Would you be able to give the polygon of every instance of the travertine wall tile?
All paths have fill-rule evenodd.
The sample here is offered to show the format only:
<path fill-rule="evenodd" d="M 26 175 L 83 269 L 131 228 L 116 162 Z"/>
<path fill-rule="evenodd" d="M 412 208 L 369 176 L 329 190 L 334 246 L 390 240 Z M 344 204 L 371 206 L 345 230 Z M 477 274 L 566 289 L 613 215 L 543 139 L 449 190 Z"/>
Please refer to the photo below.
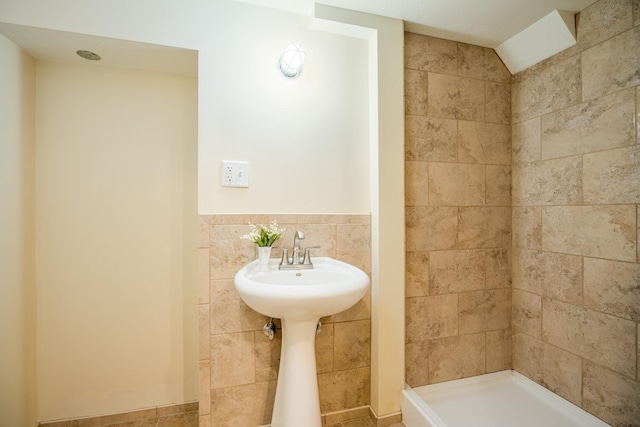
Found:
<path fill-rule="evenodd" d="M 640 25 L 640 0 L 632 0 L 633 8 L 633 25 L 636 26 Z"/>
<path fill-rule="evenodd" d="M 211 383 L 212 389 L 222 388 L 239 385 L 255 383 L 254 332 L 242 332 L 233 334 L 213 335 L 211 338 L 212 358 L 211 356 Z"/>
<path fill-rule="evenodd" d="M 482 80 L 460 77 L 452 75 L 430 73 L 428 79 L 429 91 L 428 102 L 429 116 L 465 120 L 474 120 L 479 121 L 484 120 L 484 106 L 485 102 L 484 83 Z"/>
<path fill-rule="evenodd" d="M 233 278 L 236 272 L 244 265 L 255 258 L 255 248 L 245 240 L 241 240 L 241 236 L 249 232 L 246 225 L 241 226 L 237 225 L 210 225 L 210 277 L 212 280 L 217 279 L 229 279 Z"/>
<path fill-rule="evenodd" d="M 405 32 L 405 39 L 404 53 L 405 63 L 405 68 L 409 69 L 451 74 L 457 74 L 457 44 L 456 42 Z"/>
<path fill-rule="evenodd" d="M 542 207 L 512 207 L 512 227 L 513 239 L 512 243 L 515 248 L 538 250 L 542 248 Z"/>
<path fill-rule="evenodd" d="M 428 187 L 429 177 L 428 173 L 429 167 L 428 168 L 429 163 L 421 161 L 405 161 L 405 206 L 427 206 L 429 199 L 429 192 Z"/>
<path fill-rule="evenodd" d="M 509 83 L 511 79 L 510 73 L 493 49 L 461 43 L 457 43 L 458 63 L 458 75 L 478 79 L 504 83 Z"/>
<path fill-rule="evenodd" d="M 542 379 L 545 387 L 569 401 L 577 405 L 581 405 L 582 395 L 582 359 L 574 354 L 545 343 L 543 347 L 542 368 L 543 372 Z"/>
<path fill-rule="evenodd" d="M 464 378 L 481 374 L 485 371 L 486 354 L 485 349 L 485 333 L 479 333 L 471 335 L 463 335 L 433 340 L 429 349 L 429 376 L 431 384 L 449 380 Z"/>
<path fill-rule="evenodd" d="M 512 123 L 518 123 L 575 104 L 580 101 L 581 92 L 580 61 L 580 55 L 572 57 L 543 69 L 538 74 L 533 74 L 527 79 L 515 78 L 512 88 Z"/>
<path fill-rule="evenodd" d="M 370 270 L 371 246 L 370 215 L 289 214 L 283 215 L 256 215 L 208 215 L 200 218 L 209 229 L 209 246 L 201 250 L 209 255 L 199 260 L 210 268 L 201 273 L 202 278 L 209 274 L 209 284 L 202 294 L 209 296 L 201 305 L 203 309 L 200 315 L 200 334 L 203 347 L 210 341 L 210 353 L 203 361 L 211 365 L 202 386 L 209 390 L 209 394 L 201 393 L 201 408 L 211 407 L 211 414 L 202 415 L 213 426 L 242 425 L 247 426 L 266 425 L 270 420 L 280 355 L 281 333 L 277 332 L 274 341 L 269 341 L 260 331 L 267 318 L 250 309 L 242 302 L 233 286 L 233 276 L 239 267 L 255 258 L 255 249 L 251 243 L 239 238 L 248 231 L 247 223 L 267 224 L 275 218 L 286 230 L 279 245 L 290 246 L 295 230 L 303 230 L 307 236 L 302 246 L 322 245 L 314 256 L 330 256 L 345 259 L 366 271 Z M 324 326 L 321 334 L 317 336 L 316 357 L 318 372 L 331 375 L 334 371 L 334 328 L 342 322 L 369 322 L 371 298 L 369 291 L 353 308 L 323 319 Z M 350 339 L 370 341 L 369 328 L 352 329 Z M 350 378 L 336 376 L 337 381 L 346 381 L 332 386 L 347 389 L 359 386 L 350 382 Z M 365 364 L 361 372 L 368 375 L 368 356 L 359 360 Z M 368 404 L 368 392 L 360 395 Z M 243 409 L 236 408 L 239 399 Z M 329 392 L 330 399 L 337 398 Z"/>
<path fill-rule="evenodd" d="M 512 281 L 511 255 L 509 249 L 497 248 L 499 249 L 490 249 L 485 251 L 485 285 L 487 289 L 511 287 Z"/>
<path fill-rule="evenodd" d="M 512 295 L 512 317 L 513 327 L 515 331 L 523 332 L 534 337 L 541 338 L 542 300 L 540 296 L 527 292 L 514 289 Z"/>
<path fill-rule="evenodd" d="M 583 279 L 582 268 L 582 257 L 558 253 L 523 250 L 515 250 L 514 254 L 513 271 L 513 287 L 521 290 L 575 304 L 582 304 L 582 283 Z"/>
<path fill-rule="evenodd" d="M 485 204 L 485 165 L 450 163 L 435 163 L 433 162 L 429 164 L 429 183 L 428 187 L 429 195 L 429 204 L 432 206 L 480 206 Z"/>
<path fill-rule="evenodd" d="M 203 415 L 199 416 L 198 427 L 211 427 L 211 415 L 209 414 L 207 415 Z"/>
<path fill-rule="evenodd" d="M 458 220 L 458 208 L 452 207 L 407 207 L 405 212 L 406 218 L 406 251 L 413 251 L 444 250 L 454 248 L 457 242 Z"/>
<path fill-rule="evenodd" d="M 614 426 L 636 426 L 640 417 L 640 405 L 638 405 L 638 396 L 640 396 L 640 383 L 613 372 L 597 364 L 585 360 L 584 373 L 583 396 L 583 408 Z"/>
<path fill-rule="evenodd" d="M 541 151 L 543 159 L 562 157 L 627 146 L 635 143 L 634 117 L 635 113 L 635 89 L 628 89 L 606 96 L 602 97 L 545 115 L 541 119 L 542 132 L 541 137 Z"/>
<path fill-rule="evenodd" d="M 511 206 L 511 186 L 512 178 L 510 166 L 502 166 L 486 165 L 486 205 L 491 206 Z"/>
<path fill-rule="evenodd" d="M 497 248 L 508 247 L 511 239 L 511 207 L 459 207 L 458 234 L 458 248 Z"/>
<path fill-rule="evenodd" d="M 215 280 L 211 281 L 211 299 L 210 303 L 211 317 L 211 323 L 210 330 L 212 334 L 221 334 L 256 330 L 261 328 L 261 325 L 265 323 L 265 316 L 256 312 L 250 308 L 243 302 L 235 289 L 232 278 L 223 280 Z"/>
<path fill-rule="evenodd" d="M 636 143 L 640 145 L 640 86 L 636 87 L 636 139 Z"/>
<path fill-rule="evenodd" d="M 336 229 L 336 258 L 343 261 L 351 264 L 367 272 L 371 272 L 371 226 L 368 224 L 337 224 Z M 312 256 L 316 250 L 311 249 Z"/>
<path fill-rule="evenodd" d="M 591 204 L 609 204 L 640 203 L 640 146 L 636 145 L 631 147 L 610 150 L 584 155 L 583 168 L 583 182 L 584 188 L 583 192 L 584 202 Z"/>
<path fill-rule="evenodd" d="M 197 248 L 198 264 L 198 304 L 205 304 L 209 302 L 210 297 L 209 293 L 210 287 L 210 274 L 209 259 L 210 257 L 208 248 Z"/>
<path fill-rule="evenodd" d="M 364 296 L 352 307 L 342 312 L 322 319 L 324 323 L 334 323 L 358 320 L 369 319 L 371 314 L 371 289 L 369 288 Z"/>
<path fill-rule="evenodd" d="M 428 360 L 430 339 L 423 341 L 405 343 L 405 357 L 406 361 L 405 366 L 405 380 L 411 387 L 415 387 L 429 383 L 428 372 Z"/>
<path fill-rule="evenodd" d="M 602 0 L 594 3 L 579 13 L 578 21 L 579 25 L 578 46 L 575 47 L 576 50 L 583 50 L 603 41 L 607 40 L 616 35 L 631 28 L 632 24 L 632 6 L 629 1 L 609 0 Z"/>
<path fill-rule="evenodd" d="M 515 330 L 512 337 L 513 347 L 513 369 L 539 384 L 542 377 L 542 371 L 543 345 L 542 341 L 538 339 Z"/>
<path fill-rule="evenodd" d="M 459 334 L 465 334 L 509 328 L 511 325 L 511 288 L 461 293 L 459 296 Z"/>
<path fill-rule="evenodd" d="M 211 381 L 210 366 L 210 360 L 199 360 L 199 404 L 198 409 L 200 415 L 206 415 L 210 414 L 211 410 L 210 398 L 211 392 L 211 386 L 210 379 Z"/>
<path fill-rule="evenodd" d="M 460 120 L 458 123 L 457 137 L 458 141 L 458 161 L 466 163 L 475 163 L 501 165 L 510 165 L 511 161 L 511 131 L 509 126 L 500 124 Z"/>
<path fill-rule="evenodd" d="M 203 216 L 198 216 L 198 224 L 197 247 L 200 248 L 204 248 L 208 249 L 210 240 L 209 223 Z"/>
<path fill-rule="evenodd" d="M 582 361 L 579 357 L 542 341 L 522 333 L 516 333 L 513 338 L 514 343 L 513 368 L 534 381 L 546 387 L 575 404 L 581 405 Z"/>
<path fill-rule="evenodd" d="M 511 369 L 512 363 L 512 350 L 511 329 L 503 329 L 505 330 L 491 331 L 486 333 L 486 372 L 488 373 Z"/>
<path fill-rule="evenodd" d="M 640 322 L 640 265 L 636 263 L 629 263 L 590 258 L 584 257 L 584 301 L 585 307 L 609 314 Z"/>
<path fill-rule="evenodd" d="M 282 334 L 277 332 L 272 341 L 261 331 L 254 332 L 255 352 L 255 381 L 258 382 L 277 380 L 279 369 L 282 339 Z"/>
<path fill-rule="evenodd" d="M 511 123 L 511 85 L 491 82 L 485 82 L 485 115 L 484 120 L 489 123 L 497 123 L 507 125 Z"/>
<path fill-rule="evenodd" d="M 370 331 L 370 320 L 360 320 L 362 321 L 344 322 L 334 324 L 334 370 L 343 370 L 370 366 L 370 346 L 371 342 Z"/>
<path fill-rule="evenodd" d="M 407 69 L 404 76 L 405 114 L 412 115 L 426 115 L 427 113 L 428 76 L 427 72 Z"/>
<path fill-rule="evenodd" d="M 259 382 L 240 386 L 215 389 L 211 390 L 211 427 L 242 426 L 260 426 L 270 424 L 275 396 L 276 384 L 275 380 L 267 382 Z"/>
<path fill-rule="evenodd" d="M 510 257 L 511 235 L 511 77 L 492 49 L 412 35 L 405 35 L 405 62 L 409 92 L 419 82 L 414 94 L 406 94 L 410 104 L 405 115 L 405 160 L 406 282 L 405 286 L 406 346 L 405 363 L 406 381 L 415 386 L 504 369 L 511 367 L 510 313 L 511 273 Z M 427 71 L 427 108 L 414 98 L 422 99 L 424 92 L 424 74 L 416 74 L 416 70 Z M 465 322 L 466 331 L 483 331 L 470 335 L 458 327 L 459 321 Z M 458 308 L 458 298 L 466 298 L 465 310 Z M 457 67 L 451 67 L 451 58 L 457 62 Z M 539 118 L 537 142 L 539 160 Z M 450 50 L 454 45 L 456 49 L 455 56 Z M 426 172 L 429 182 L 423 181 Z"/>
<path fill-rule="evenodd" d="M 458 333 L 458 294 L 443 295 L 411 298 L 407 299 L 406 310 L 406 338 L 408 342 L 417 342 L 426 340 L 452 336 Z"/>
<path fill-rule="evenodd" d="M 406 275 L 405 279 L 406 283 L 405 288 L 405 294 L 406 298 L 421 296 L 427 296 L 429 293 L 429 252 L 406 252 Z"/>
<path fill-rule="evenodd" d="M 583 86 L 582 93 L 583 99 L 587 100 L 623 89 L 640 85 L 640 73 L 638 73 L 638 65 L 640 61 L 640 28 L 636 27 L 587 50 L 582 53 L 582 72 Z"/>
<path fill-rule="evenodd" d="M 315 344 L 316 366 L 317 372 L 320 373 L 329 372 L 334 370 L 334 324 L 332 323 L 327 324 L 323 322 L 320 334 L 316 334 Z"/>
<path fill-rule="evenodd" d="M 405 160 L 440 161 L 445 162 L 457 160 L 457 125 L 456 120 L 443 118 L 420 116 L 413 116 L 409 115 L 405 117 Z"/>
<path fill-rule="evenodd" d="M 582 157 L 575 156 L 516 165 L 513 169 L 513 186 L 512 190 L 513 198 L 512 202 L 516 206 L 547 205 L 565 205 L 580 204 L 582 200 Z"/>
<path fill-rule="evenodd" d="M 485 263 L 486 259 L 484 251 L 480 250 L 453 250 L 451 251 L 434 251 L 430 253 L 429 264 L 429 273 L 430 293 L 434 295 L 441 294 L 449 294 L 484 289 L 485 287 Z"/>
<path fill-rule="evenodd" d="M 210 339 L 210 315 L 209 304 L 198 304 L 198 317 L 199 339 L 199 360 L 209 359 L 211 355 Z"/>
<path fill-rule="evenodd" d="M 536 161 L 541 159 L 541 119 L 538 117 L 518 123 L 512 124 L 512 161 L 513 165 L 532 162 Z"/>
<path fill-rule="evenodd" d="M 323 373 L 318 375 L 318 383 L 320 398 L 321 412 L 325 413 L 360 407 L 368 404 L 369 400 L 370 386 L 369 367 Z"/>
<path fill-rule="evenodd" d="M 628 377 L 635 378 L 637 350 L 636 345 L 636 326 L 634 322 L 546 298 L 543 301 L 543 319 L 542 324 L 544 340 L 561 348 L 605 366 Z"/>
<path fill-rule="evenodd" d="M 637 255 L 636 246 L 636 210 L 634 205 L 608 205 L 606 206 L 584 206 L 544 207 L 543 212 L 543 250 L 557 251 L 566 253 L 627 261 L 635 261 Z"/>

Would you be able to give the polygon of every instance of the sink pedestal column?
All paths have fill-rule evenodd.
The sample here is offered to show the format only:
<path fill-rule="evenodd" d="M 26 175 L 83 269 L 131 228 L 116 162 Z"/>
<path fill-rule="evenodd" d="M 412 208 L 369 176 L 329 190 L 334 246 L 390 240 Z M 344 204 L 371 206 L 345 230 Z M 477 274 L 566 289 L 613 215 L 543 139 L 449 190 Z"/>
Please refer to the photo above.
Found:
<path fill-rule="evenodd" d="M 281 357 L 271 427 L 321 427 L 321 420 L 315 357 L 315 339 L 317 323 L 319 318 L 308 320 L 298 320 L 282 319 L 282 342 Z"/>

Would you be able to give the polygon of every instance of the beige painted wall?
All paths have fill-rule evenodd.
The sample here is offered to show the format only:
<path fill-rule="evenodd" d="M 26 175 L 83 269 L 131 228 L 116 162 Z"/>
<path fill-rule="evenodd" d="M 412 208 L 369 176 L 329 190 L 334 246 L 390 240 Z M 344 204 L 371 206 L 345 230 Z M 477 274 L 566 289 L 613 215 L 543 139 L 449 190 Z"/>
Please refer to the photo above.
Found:
<path fill-rule="evenodd" d="M 37 62 L 37 207 L 38 367 L 40 420 L 99 415 L 197 399 L 196 248 L 196 153 L 197 81 L 192 78 L 160 73 Z"/>
<path fill-rule="evenodd" d="M 0 125 L 0 250 L 0 339 L 2 350 L 0 369 L 0 425 L 20 427 L 32 427 L 37 420 L 35 345 L 35 233 L 35 188 L 34 184 L 35 142 L 34 126 L 35 114 L 35 61 L 4 37 L 0 36 Z"/>

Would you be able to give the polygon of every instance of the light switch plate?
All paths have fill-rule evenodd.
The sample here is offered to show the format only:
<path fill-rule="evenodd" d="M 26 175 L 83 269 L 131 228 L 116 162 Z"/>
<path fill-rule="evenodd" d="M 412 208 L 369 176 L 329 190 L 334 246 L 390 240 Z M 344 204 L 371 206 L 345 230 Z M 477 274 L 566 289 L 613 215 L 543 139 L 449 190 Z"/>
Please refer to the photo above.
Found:
<path fill-rule="evenodd" d="M 223 160 L 222 165 L 221 178 L 222 186 L 233 187 L 249 187 L 249 163 L 244 161 L 233 161 Z"/>

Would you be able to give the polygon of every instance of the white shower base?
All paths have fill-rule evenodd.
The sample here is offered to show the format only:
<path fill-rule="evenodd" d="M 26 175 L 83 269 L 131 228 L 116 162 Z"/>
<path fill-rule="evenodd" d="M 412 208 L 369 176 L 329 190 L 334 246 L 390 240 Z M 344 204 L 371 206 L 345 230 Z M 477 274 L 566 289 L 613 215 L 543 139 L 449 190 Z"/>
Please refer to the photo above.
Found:
<path fill-rule="evenodd" d="M 587 427 L 605 427 L 609 425 L 515 371 L 508 370 L 495 373 L 414 388 L 406 386 L 402 398 L 402 414 L 404 424 L 408 427 Z"/>

